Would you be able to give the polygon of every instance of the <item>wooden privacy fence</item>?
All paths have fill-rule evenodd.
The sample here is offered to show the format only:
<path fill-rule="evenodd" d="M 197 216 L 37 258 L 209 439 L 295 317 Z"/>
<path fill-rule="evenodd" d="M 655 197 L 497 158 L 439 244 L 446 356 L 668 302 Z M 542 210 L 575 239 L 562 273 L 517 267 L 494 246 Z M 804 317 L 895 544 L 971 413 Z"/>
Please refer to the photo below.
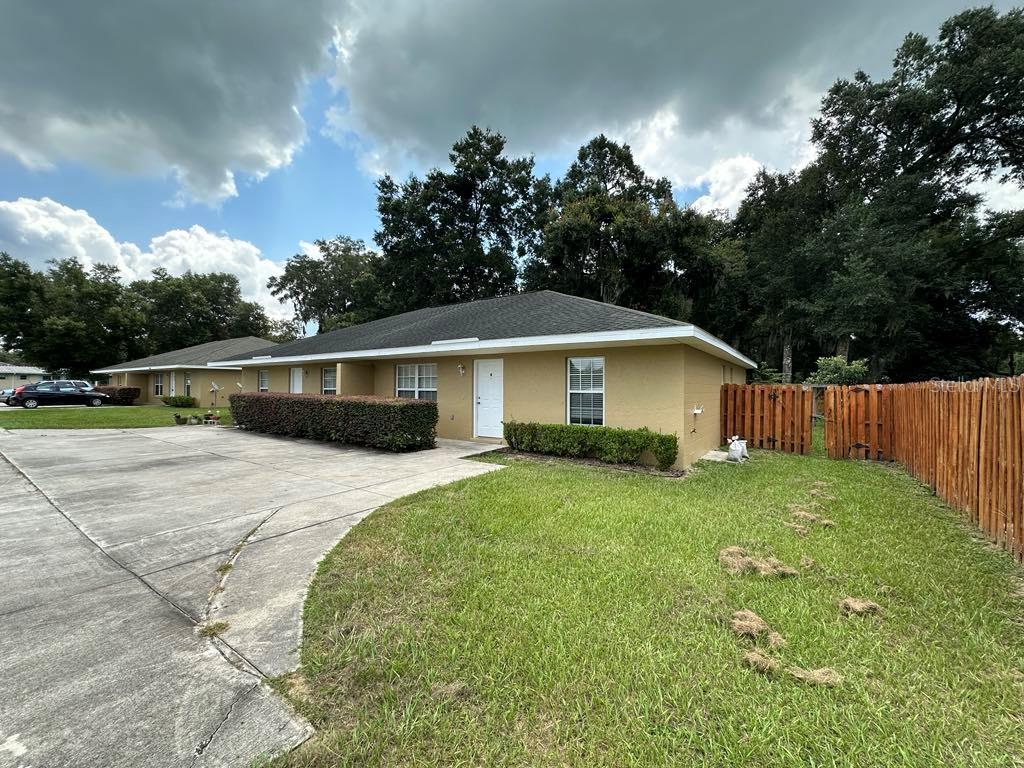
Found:
<path fill-rule="evenodd" d="M 890 386 L 871 384 L 851 386 L 828 386 L 824 394 L 825 436 L 826 450 L 830 458 L 855 458 L 882 461 L 892 459 L 890 454 L 893 441 L 893 422 L 889 415 Z"/>
<path fill-rule="evenodd" d="M 1024 558 L 1024 395 L 1024 377 L 957 382 L 933 382 L 855 387 L 830 387 L 826 393 L 826 445 L 830 458 L 863 458 L 899 461 L 910 473 L 926 484 L 950 505 L 968 513 L 977 526 L 1019 559 Z"/>
<path fill-rule="evenodd" d="M 796 385 L 766 385 L 754 384 L 744 385 L 728 384 L 721 387 L 721 426 L 722 442 L 735 434 L 747 440 L 749 447 L 778 450 L 792 453 L 809 454 L 811 449 L 811 427 L 813 408 L 811 389 Z"/>

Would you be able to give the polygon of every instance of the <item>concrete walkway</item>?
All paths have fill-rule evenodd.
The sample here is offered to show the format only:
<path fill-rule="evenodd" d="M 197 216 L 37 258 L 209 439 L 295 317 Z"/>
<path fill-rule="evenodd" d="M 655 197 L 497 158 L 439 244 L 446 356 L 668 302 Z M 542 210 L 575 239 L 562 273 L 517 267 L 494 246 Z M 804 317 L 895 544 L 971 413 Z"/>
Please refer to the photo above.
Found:
<path fill-rule="evenodd" d="M 181 427 L 137 430 L 0 430 L 0 660 L 0 766 L 248 766 L 254 758 L 291 748 L 309 735 L 311 728 L 261 682 L 264 676 L 282 675 L 298 666 L 302 603 L 317 562 L 355 524 L 382 503 L 418 490 L 492 471 L 499 466 L 462 459 L 492 446 L 444 441 L 434 450 L 402 455 L 252 434 L 226 428 Z M 198 624 L 228 622 L 221 639 L 208 640 L 196 634 Z"/>

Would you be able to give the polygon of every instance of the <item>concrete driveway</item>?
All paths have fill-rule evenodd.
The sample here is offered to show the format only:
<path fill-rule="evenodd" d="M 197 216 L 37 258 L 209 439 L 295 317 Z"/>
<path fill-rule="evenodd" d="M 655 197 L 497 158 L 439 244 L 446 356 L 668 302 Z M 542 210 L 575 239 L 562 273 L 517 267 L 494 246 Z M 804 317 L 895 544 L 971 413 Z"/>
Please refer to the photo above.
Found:
<path fill-rule="evenodd" d="M 261 681 L 297 668 L 302 602 L 316 563 L 348 530 L 380 504 L 415 491 L 492 471 L 499 467 L 461 458 L 490 447 L 442 440 L 435 450 L 399 455 L 313 442 L 282 439 L 213 426 L 130 430 L 0 430 L 0 590 L 0 766 L 248 766 L 255 757 L 287 750 L 308 736 L 311 728 Z M 200 637 L 197 627 L 212 622 L 228 622 L 220 640 Z"/>

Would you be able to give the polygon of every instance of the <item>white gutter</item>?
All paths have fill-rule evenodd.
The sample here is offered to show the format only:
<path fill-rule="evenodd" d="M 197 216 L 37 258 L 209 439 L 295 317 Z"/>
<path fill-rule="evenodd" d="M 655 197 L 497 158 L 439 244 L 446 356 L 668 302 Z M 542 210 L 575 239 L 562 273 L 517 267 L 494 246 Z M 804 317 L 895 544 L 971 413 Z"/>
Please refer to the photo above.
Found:
<path fill-rule="evenodd" d="M 90 373 L 97 374 L 123 373 L 174 370 L 241 370 L 238 366 L 228 366 L 205 364 L 198 363 L 193 365 L 175 365 L 123 368 L 109 368 L 105 369 L 91 370 Z"/>
<path fill-rule="evenodd" d="M 713 335 L 693 324 L 645 329 L 566 334 L 483 340 L 461 340 L 423 345 L 314 354 L 227 360 L 211 363 L 207 366 L 235 366 L 246 367 L 321 361 L 365 360 L 378 358 L 428 356 L 460 352 L 469 353 L 485 353 L 501 351 L 518 351 L 533 348 L 569 347 L 585 345 L 619 344 L 632 341 L 671 342 L 689 343 L 710 353 L 748 368 L 757 368 L 756 363 Z"/>

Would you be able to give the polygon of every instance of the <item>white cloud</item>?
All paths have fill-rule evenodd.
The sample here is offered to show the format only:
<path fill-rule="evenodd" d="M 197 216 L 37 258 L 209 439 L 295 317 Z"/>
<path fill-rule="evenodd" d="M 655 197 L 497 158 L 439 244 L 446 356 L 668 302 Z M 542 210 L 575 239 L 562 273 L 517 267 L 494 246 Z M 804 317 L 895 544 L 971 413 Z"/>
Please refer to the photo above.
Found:
<path fill-rule="evenodd" d="M 180 188 L 173 204 L 196 201 L 214 206 L 237 194 L 238 176 L 256 179 L 289 164 L 305 138 L 306 129 L 297 108 L 309 78 L 325 71 L 340 0 L 310 0 L 286 8 L 274 0 L 248 0 L 243 4 L 185 0 L 168 3 L 139 3 L 134 0 L 105 0 L 101 4 L 73 0 L 5 4 L 0 41 L 0 152 L 11 154 L 28 167 L 46 169 L 68 161 L 120 173 L 174 177 Z"/>
<path fill-rule="evenodd" d="M 20 198 L 13 201 L 0 201 L 0 249 L 38 269 L 45 269 L 49 260 L 75 257 L 87 266 L 103 263 L 117 265 L 126 280 L 149 278 L 153 269 L 163 266 L 171 275 L 179 275 L 189 270 L 198 273 L 227 272 L 238 276 L 243 297 L 263 304 L 269 315 L 280 318 L 291 317 L 291 308 L 274 298 L 266 288 L 266 280 L 283 272 L 281 265 L 264 257 L 259 249 L 250 242 L 211 232 L 198 225 L 185 229 L 175 229 L 152 238 L 145 250 L 132 242 L 120 242 L 84 210 L 73 209 L 49 198 L 36 199 Z"/>
<path fill-rule="evenodd" d="M 828 86 L 861 68 L 873 75 L 888 75 L 894 51 L 911 30 L 934 37 L 941 21 L 966 7 L 962 0 L 921 3 L 908 0 L 866 0 L 856 3 L 789 2 L 736 4 L 670 0 L 623 3 L 616 0 L 594 0 L 585 7 L 566 2 L 481 3 L 476 0 L 397 0 L 387 3 L 350 3 L 335 38 L 336 61 L 332 81 L 344 104 L 330 109 L 323 132 L 357 151 L 365 172 L 402 174 L 444 162 L 451 144 L 473 123 L 505 133 L 510 151 L 560 159 L 600 131 L 629 142 L 647 171 L 669 177 L 676 186 L 719 185 L 706 203 L 732 206 L 739 178 L 723 178 L 740 170 L 740 156 L 780 171 L 803 167 L 815 157 L 808 124 Z"/>
<path fill-rule="evenodd" d="M 718 162 L 705 174 L 697 178 L 698 184 L 708 184 L 708 191 L 691 204 L 695 209 L 707 213 L 724 210 L 731 214 L 735 214 L 746 193 L 746 188 L 763 166 L 751 157 L 741 155 Z"/>
<path fill-rule="evenodd" d="M 999 212 L 1019 210 L 1024 209 L 1024 188 L 1013 182 L 1004 183 L 995 178 L 984 181 L 976 181 L 969 186 L 970 191 L 983 196 L 985 207 L 993 211 Z"/>

